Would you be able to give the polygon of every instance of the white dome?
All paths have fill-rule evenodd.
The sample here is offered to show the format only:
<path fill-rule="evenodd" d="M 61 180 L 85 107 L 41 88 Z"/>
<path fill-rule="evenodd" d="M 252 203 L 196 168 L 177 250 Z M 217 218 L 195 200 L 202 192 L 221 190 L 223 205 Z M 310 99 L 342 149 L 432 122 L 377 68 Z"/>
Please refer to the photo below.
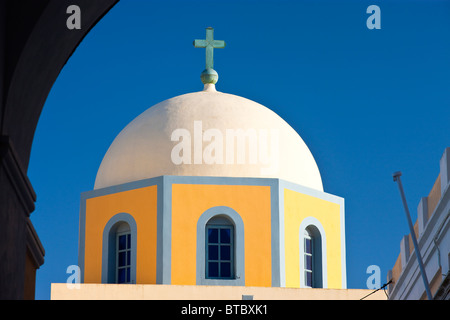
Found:
<path fill-rule="evenodd" d="M 230 177 L 279 178 L 318 190 L 323 191 L 321 176 L 316 163 L 309 149 L 296 131 L 274 112 L 260 104 L 238 96 L 215 91 L 214 85 L 206 85 L 204 91 L 186 94 L 172 98 L 157 104 L 144 112 L 123 129 L 111 145 L 104 158 L 98 171 L 94 188 L 97 189 L 120 184 L 164 175 Z M 245 146 L 238 142 L 246 141 Z"/>

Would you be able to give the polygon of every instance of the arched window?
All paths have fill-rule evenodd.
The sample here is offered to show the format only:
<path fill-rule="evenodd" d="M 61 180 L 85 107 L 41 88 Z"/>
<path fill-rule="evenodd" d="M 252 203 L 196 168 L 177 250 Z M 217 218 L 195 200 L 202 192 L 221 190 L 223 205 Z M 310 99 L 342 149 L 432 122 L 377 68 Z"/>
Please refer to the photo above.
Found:
<path fill-rule="evenodd" d="M 322 276 L 323 272 L 322 263 L 322 244 L 321 235 L 318 229 L 315 226 L 311 225 L 304 230 L 303 240 L 303 251 L 304 255 L 303 268 L 304 286 L 312 288 L 322 288 L 323 286 Z"/>
<path fill-rule="evenodd" d="M 244 234 L 244 226 L 243 221 L 239 214 L 230 207 L 222 206 L 217 206 L 206 210 L 200 217 L 197 223 L 197 246 L 196 281 L 197 285 L 230 285 L 245 286 Z"/>
<path fill-rule="evenodd" d="M 313 240 L 308 230 L 305 230 L 304 235 L 304 268 L 305 286 L 308 287 L 313 287 L 313 252 L 312 248 L 313 244 L 312 245 Z"/>
<path fill-rule="evenodd" d="M 234 226 L 232 222 L 224 216 L 216 216 L 208 221 L 206 225 L 206 233 L 205 237 L 206 241 L 205 279 L 235 279 L 234 271 L 235 269 L 234 232 Z"/>
<path fill-rule="evenodd" d="M 102 271 L 102 283 L 118 283 L 122 284 L 131 283 L 136 283 L 136 258 L 137 236 L 137 228 L 136 223 L 133 217 L 126 213 L 121 213 L 112 217 L 105 226 L 103 233 Z"/>

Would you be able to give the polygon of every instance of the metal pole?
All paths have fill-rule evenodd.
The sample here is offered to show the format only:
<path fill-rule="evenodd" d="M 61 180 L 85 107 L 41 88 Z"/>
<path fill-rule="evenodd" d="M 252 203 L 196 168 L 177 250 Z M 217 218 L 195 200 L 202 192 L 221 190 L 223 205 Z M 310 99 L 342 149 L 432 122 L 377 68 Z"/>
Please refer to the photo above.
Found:
<path fill-rule="evenodd" d="M 414 247 L 419 266 L 422 276 L 425 288 L 427 294 L 428 300 L 432 300 L 432 295 L 430 290 L 428 281 L 423 264 L 418 245 L 416 237 L 410 215 L 403 189 L 400 177 L 402 172 L 395 172 L 393 175 L 394 182 L 397 180 L 402 200 L 406 215 L 410 231 L 412 240 Z"/>

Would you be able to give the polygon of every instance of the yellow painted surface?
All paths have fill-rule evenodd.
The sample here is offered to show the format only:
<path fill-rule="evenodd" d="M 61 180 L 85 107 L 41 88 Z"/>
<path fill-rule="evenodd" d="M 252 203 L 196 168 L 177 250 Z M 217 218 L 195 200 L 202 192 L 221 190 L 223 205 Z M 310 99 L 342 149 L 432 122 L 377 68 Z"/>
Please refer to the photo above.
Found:
<path fill-rule="evenodd" d="M 144 188 L 138 189 L 88 199 L 86 201 L 86 223 L 85 256 L 85 273 L 84 277 L 85 283 L 101 283 L 102 261 L 102 241 L 104 228 L 108 221 L 115 215 L 119 213 L 127 213 L 133 216 L 136 222 L 137 232 L 136 283 L 149 284 L 156 283 L 156 253 L 157 231 L 157 186 L 152 186 Z"/>
<path fill-rule="evenodd" d="M 51 286 L 51 299 L 56 300 L 164 300 L 242 300 L 242 295 L 253 295 L 254 300 L 358 300 L 373 292 L 373 290 L 361 289 L 298 289 L 274 287 L 275 288 L 261 287 L 225 286 L 196 286 L 174 285 L 140 285 L 134 284 L 130 285 L 118 284 L 80 284 L 79 289 L 69 289 L 66 283 L 58 284 L 53 283 Z M 385 293 L 381 290 L 368 296 L 365 300 L 387 300 Z M 267 313 L 272 315 L 269 308 Z"/>
<path fill-rule="evenodd" d="M 430 219 L 435 210 L 435 209 L 441 198 L 441 175 L 439 174 L 427 198 L 428 212 L 428 219 Z"/>
<path fill-rule="evenodd" d="M 286 287 L 298 288 L 300 285 L 300 237 L 299 232 L 300 225 L 304 219 L 311 216 L 317 219 L 322 225 L 326 234 L 327 270 L 328 288 L 342 288 L 342 270 L 341 259 L 343 259 L 341 252 L 341 243 L 340 206 L 338 204 L 286 189 L 285 188 L 284 193 L 284 203 L 285 253 Z"/>
<path fill-rule="evenodd" d="M 270 186 L 245 186 L 239 185 L 235 186 L 221 185 L 192 185 L 174 184 L 172 188 L 172 230 L 171 283 L 182 285 L 196 285 L 196 262 L 197 222 L 202 213 L 213 207 L 220 206 L 226 206 L 232 208 L 241 216 L 244 225 L 245 265 L 245 285 L 250 286 L 271 286 L 271 217 Z"/>

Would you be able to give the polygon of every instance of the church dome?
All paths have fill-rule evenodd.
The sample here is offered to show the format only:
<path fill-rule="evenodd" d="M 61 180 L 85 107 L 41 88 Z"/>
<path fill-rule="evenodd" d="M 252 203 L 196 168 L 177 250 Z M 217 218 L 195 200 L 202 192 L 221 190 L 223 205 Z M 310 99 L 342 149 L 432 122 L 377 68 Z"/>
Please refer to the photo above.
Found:
<path fill-rule="evenodd" d="M 309 149 L 297 132 L 275 113 L 261 104 L 242 97 L 216 91 L 214 84 L 206 84 L 203 91 L 181 95 L 161 102 L 148 109 L 126 126 L 115 139 L 104 157 L 97 174 L 94 190 L 102 188 L 164 175 L 187 176 L 273 178 L 278 178 L 318 190 L 323 191 L 322 181 L 318 167 Z"/>

